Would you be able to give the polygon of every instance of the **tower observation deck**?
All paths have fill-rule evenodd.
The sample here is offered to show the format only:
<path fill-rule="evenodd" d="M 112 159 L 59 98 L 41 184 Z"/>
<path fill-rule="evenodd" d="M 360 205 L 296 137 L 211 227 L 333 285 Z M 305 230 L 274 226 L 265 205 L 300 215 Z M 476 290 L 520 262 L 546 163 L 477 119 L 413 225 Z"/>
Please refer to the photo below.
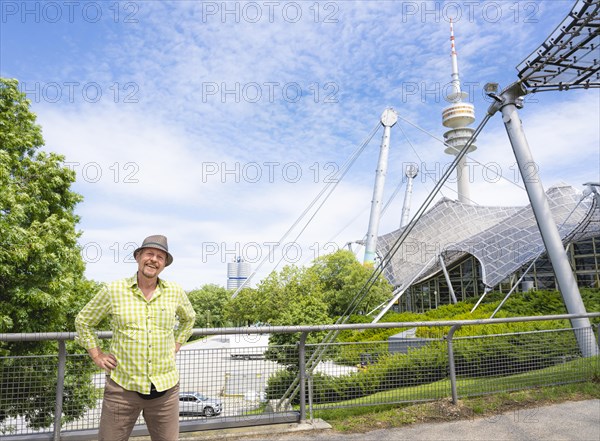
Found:
<path fill-rule="evenodd" d="M 475 107 L 470 103 L 462 101 L 468 97 L 468 93 L 461 91 L 460 81 L 458 71 L 457 55 L 455 47 L 455 41 L 452 21 L 450 21 L 451 39 L 452 78 L 450 91 L 445 99 L 452 104 L 442 110 L 442 122 L 443 126 L 451 129 L 444 133 L 444 138 L 446 146 L 445 153 L 452 155 L 457 155 L 473 134 L 474 128 L 467 127 L 475 121 Z M 469 175 L 466 165 L 466 156 L 463 156 L 456 169 L 457 175 L 457 185 L 458 199 L 461 203 L 470 204 Z M 476 145 L 472 143 L 467 151 L 469 153 L 477 149 Z"/>

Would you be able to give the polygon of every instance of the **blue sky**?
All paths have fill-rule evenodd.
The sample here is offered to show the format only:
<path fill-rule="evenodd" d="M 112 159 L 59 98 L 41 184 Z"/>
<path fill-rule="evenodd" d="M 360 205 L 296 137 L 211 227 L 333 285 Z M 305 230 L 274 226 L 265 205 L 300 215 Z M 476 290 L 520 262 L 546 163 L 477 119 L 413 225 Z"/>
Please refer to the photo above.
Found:
<path fill-rule="evenodd" d="M 572 7 L 572 1 L 476 2 L 327 1 L 223 2 L 181 1 L 85 2 L 23 2 L 1 1 L 0 75 L 19 79 L 44 130 L 45 149 L 61 153 L 78 175 L 73 189 L 85 197 L 79 207 L 81 239 L 88 277 L 101 281 L 127 276 L 136 270 L 129 253 L 149 234 L 166 234 L 176 262 L 162 274 L 190 289 L 209 283 L 226 284 L 226 266 L 238 253 L 256 266 L 267 259 L 253 281 L 257 282 L 280 263 L 306 264 L 316 257 L 365 236 L 382 129 L 377 133 L 306 229 L 302 222 L 282 241 L 283 235 L 374 128 L 386 107 L 393 107 L 402 118 L 393 128 L 384 200 L 401 184 L 405 164 L 415 162 L 426 172 L 416 178 L 412 208 L 416 210 L 452 158 L 443 153 L 441 115 L 451 74 L 449 20 L 453 18 L 461 79 L 480 121 L 491 103 L 481 90 L 487 81 L 505 86 L 516 80 L 516 67 L 553 31 Z M 526 97 L 521 116 L 545 188 L 563 181 L 580 189 L 583 182 L 600 181 L 600 98 L 597 90 L 542 93 Z M 500 116 L 493 117 L 477 140 L 478 149 L 470 154 L 472 203 L 483 205 L 523 205 L 528 202 Z M 380 235 L 399 226 L 404 190 L 403 186 L 382 217 Z M 440 196 L 456 198 L 455 183 L 449 181 Z"/>

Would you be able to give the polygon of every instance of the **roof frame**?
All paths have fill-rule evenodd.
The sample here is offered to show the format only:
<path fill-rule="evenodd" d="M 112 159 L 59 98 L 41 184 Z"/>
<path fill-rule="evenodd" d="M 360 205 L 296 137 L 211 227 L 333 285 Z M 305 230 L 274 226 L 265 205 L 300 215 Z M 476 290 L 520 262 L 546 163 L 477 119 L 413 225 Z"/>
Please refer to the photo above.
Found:
<path fill-rule="evenodd" d="M 542 91 L 596 88 L 600 86 L 600 0 L 578 0 L 566 17 L 540 47 L 517 66 L 518 75 L 522 82 L 528 89 L 528 93 Z"/>

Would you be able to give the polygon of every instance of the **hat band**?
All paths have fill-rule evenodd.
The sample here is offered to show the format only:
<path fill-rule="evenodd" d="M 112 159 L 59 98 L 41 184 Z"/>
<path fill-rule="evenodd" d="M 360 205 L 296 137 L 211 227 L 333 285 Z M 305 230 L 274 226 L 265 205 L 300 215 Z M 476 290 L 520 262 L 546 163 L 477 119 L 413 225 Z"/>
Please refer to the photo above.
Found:
<path fill-rule="evenodd" d="M 151 245 L 155 245 L 159 247 L 161 249 L 168 253 L 168 250 L 162 244 L 155 242 L 148 242 L 141 245 L 143 246 L 139 247 L 141 248 L 151 247 Z"/>

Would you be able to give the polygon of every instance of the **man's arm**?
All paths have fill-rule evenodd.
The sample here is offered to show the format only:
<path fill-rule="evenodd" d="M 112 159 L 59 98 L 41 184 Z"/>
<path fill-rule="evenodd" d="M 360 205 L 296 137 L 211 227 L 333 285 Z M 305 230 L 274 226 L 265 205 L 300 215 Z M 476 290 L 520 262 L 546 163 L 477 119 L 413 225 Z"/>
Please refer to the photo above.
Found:
<path fill-rule="evenodd" d="M 175 332 L 175 350 L 178 352 L 182 344 L 186 342 L 191 335 L 196 315 L 192 305 L 186 293 L 181 289 L 179 305 L 176 310 L 176 313 L 179 319 L 179 325 Z"/>
<path fill-rule="evenodd" d="M 98 325 L 104 318 L 108 316 L 110 309 L 110 303 L 106 287 L 103 287 L 84 307 L 79 313 L 75 320 L 75 325 L 77 332 L 76 341 L 87 350 L 94 363 L 101 369 L 110 371 L 116 367 L 117 361 L 114 355 L 103 353 L 99 346 L 99 340 L 94 332 L 94 327 Z"/>

